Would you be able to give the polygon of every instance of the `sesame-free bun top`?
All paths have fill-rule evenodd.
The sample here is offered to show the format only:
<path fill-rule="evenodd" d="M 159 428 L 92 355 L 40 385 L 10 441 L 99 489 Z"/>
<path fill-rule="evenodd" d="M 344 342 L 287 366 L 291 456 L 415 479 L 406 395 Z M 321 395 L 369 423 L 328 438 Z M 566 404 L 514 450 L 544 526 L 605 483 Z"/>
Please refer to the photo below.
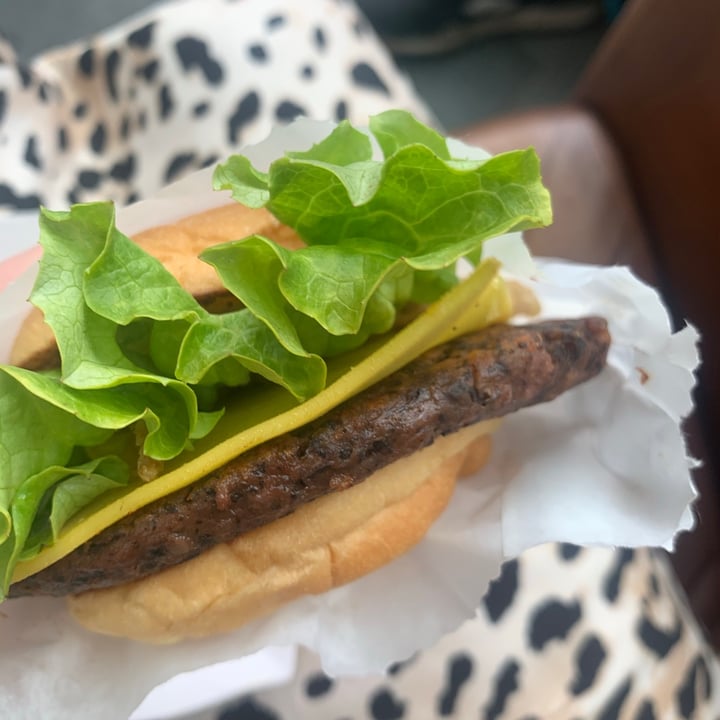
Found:
<path fill-rule="evenodd" d="M 293 230 L 282 224 L 265 209 L 252 209 L 235 202 L 189 216 L 174 223 L 154 227 L 133 235 L 133 240 L 151 255 L 160 260 L 181 284 L 203 304 L 214 310 L 221 309 L 228 296 L 213 267 L 199 259 L 200 253 L 208 247 L 231 240 L 241 239 L 253 234 L 261 234 L 290 249 L 296 249 L 303 244 Z M 55 340 L 39 309 L 33 307 L 22 325 L 11 350 L 10 364 L 36 370 L 57 366 L 59 362 Z"/>

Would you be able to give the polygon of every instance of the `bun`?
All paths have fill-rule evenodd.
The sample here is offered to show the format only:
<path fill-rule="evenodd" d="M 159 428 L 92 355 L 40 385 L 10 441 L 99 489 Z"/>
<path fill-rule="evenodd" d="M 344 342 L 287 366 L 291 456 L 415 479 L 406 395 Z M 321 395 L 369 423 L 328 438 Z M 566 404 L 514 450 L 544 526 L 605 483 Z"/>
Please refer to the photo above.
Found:
<path fill-rule="evenodd" d="M 83 625 L 96 632 L 155 643 L 165 643 L 226 632 L 271 612 L 284 604 L 303 595 L 322 593 L 366 575 L 402 554 L 419 542 L 450 500 L 458 476 L 475 470 L 488 459 L 489 434 L 498 421 L 478 424 L 437 440 L 433 445 L 389 465 L 356 486 L 315 500 L 285 517 L 243 535 L 231 543 L 218 545 L 189 561 L 146 578 L 112 588 L 92 591 L 68 599 L 71 614 Z M 165 266 L 185 288 L 207 306 L 225 302 L 226 293 L 212 267 L 196 258 L 208 246 L 258 232 L 289 248 L 301 247 L 302 241 L 266 211 L 250 209 L 234 203 L 139 233 L 133 239 Z M 10 358 L 12 363 L 39 370 L 58 356 L 52 333 L 36 308 L 22 326 Z"/>
<path fill-rule="evenodd" d="M 290 249 L 300 247 L 303 243 L 293 230 L 282 224 L 266 210 L 249 208 L 235 202 L 181 219 L 175 223 L 155 227 L 135 235 L 132 239 L 147 252 L 162 262 L 184 288 L 196 297 L 200 303 L 212 310 L 222 309 L 228 295 L 211 266 L 197 257 L 207 247 L 235 239 L 240 239 L 253 234 L 261 234 Z M 22 326 L 10 352 L 10 364 L 35 370 L 59 365 L 59 358 L 53 334 L 39 309 L 33 307 Z"/>
<path fill-rule="evenodd" d="M 186 217 L 173 224 L 157 226 L 132 236 L 134 241 L 147 252 L 162 262 L 186 290 L 199 299 L 225 291 L 213 267 L 199 259 L 199 255 L 208 247 L 232 240 L 241 239 L 254 234 L 261 234 L 290 249 L 296 249 L 304 244 L 294 231 L 281 223 L 264 208 L 254 209 L 235 202 L 226 205 Z"/>
<path fill-rule="evenodd" d="M 437 440 L 434 444 L 380 470 L 352 488 L 327 495 L 304 506 L 292 514 L 237 538 L 234 542 L 217 546 L 192 560 L 142 580 L 112 588 L 85 593 L 68 599 L 71 614 L 83 625 L 92 631 L 154 643 L 168 643 L 227 632 L 273 611 L 284 604 L 304 595 L 322 593 L 354 580 L 393 560 L 419 542 L 448 503 L 467 455 L 473 455 L 475 464 L 489 453 L 489 433 L 496 427 L 497 421 L 479 423 Z"/>

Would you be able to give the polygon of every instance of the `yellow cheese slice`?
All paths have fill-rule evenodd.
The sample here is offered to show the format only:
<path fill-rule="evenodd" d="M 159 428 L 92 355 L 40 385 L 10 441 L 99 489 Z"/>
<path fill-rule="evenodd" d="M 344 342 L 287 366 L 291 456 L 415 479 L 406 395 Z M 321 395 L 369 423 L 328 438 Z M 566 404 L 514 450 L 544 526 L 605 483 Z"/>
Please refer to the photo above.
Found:
<path fill-rule="evenodd" d="M 499 275 L 499 262 L 489 259 L 482 262 L 469 277 L 450 291 L 404 328 L 389 338 L 377 340 L 329 365 L 329 383 L 325 390 L 300 405 L 280 388 L 272 387 L 246 392 L 232 405 L 211 435 L 196 443 L 193 450 L 166 464 L 164 474 L 148 483 L 122 489 L 119 496 L 87 508 L 70 522 L 56 542 L 33 558 L 17 563 L 12 582 L 17 582 L 51 565 L 114 523 L 148 504 L 192 483 L 253 447 L 308 423 L 405 365 L 431 347 L 473 330 L 507 320 L 512 313 L 512 300 L 506 285 Z"/>

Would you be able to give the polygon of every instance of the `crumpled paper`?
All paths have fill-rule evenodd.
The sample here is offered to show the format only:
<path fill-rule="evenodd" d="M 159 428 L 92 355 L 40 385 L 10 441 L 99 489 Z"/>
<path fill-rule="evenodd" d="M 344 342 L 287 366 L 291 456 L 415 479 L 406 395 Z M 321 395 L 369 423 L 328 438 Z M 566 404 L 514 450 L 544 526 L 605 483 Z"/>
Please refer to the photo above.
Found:
<path fill-rule="evenodd" d="M 227 636 L 159 647 L 92 635 L 73 623 L 62 600 L 39 598 L 6 602 L 0 611 L 0 717 L 125 720 L 154 686 L 181 672 L 261 651 L 266 661 L 278 646 L 304 645 L 318 652 L 329 674 L 375 673 L 427 646 L 471 616 L 502 561 L 546 540 L 586 544 L 671 547 L 678 532 L 691 526 L 694 491 L 680 421 L 691 411 L 698 336 L 691 326 L 672 334 L 669 318 L 657 293 L 622 268 L 603 268 L 552 261 L 531 262 L 516 239 L 494 244 L 495 251 L 540 297 L 543 317 L 573 317 L 595 313 L 608 318 L 613 341 L 607 368 L 600 376 L 554 401 L 507 418 L 496 437 L 492 461 L 477 476 L 461 481 L 448 508 L 417 547 L 391 564 L 362 579 L 318 597 L 305 597 Z M 228 197 L 210 191 L 210 174 L 204 171 L 166 189 L 154 199 L 118 212 L 118 226 L 128 233 L 221 203 Z M 327 132 L 327 124 L 305 121 L 280 130 L 247 153 L 260 167 L 276 156 L 279 149 L 304 149 Z M 32 282 L 32 267 L 0 295 L 0 361 L 6 360 L 7 348 L 26 309 L 24 302 Z M 275 678 L 282 683 L 292 669 L 292 656 L 279 651 Z M 272 683 L 273 673 L 265 671 L 263 682 Z"/>

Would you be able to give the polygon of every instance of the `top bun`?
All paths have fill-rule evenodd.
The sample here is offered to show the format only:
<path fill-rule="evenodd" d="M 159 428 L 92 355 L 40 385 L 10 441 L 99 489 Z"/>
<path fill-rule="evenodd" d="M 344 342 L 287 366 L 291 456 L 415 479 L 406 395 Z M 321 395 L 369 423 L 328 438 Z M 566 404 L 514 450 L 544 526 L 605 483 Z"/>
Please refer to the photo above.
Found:
<path fill-rule="evenodd" d="M 254 234 L 261 234 L 290 249 L 296 249 L 304 244 L 294 231 L 281 223 L 266 210 L 249 208 L 233 201 L 233 203 L 192 215 L 174 223 L 155 227 L 138 233 L 132 239 L 148 253 L 161 261 L 168 271 L 202 304 L 212 310 L 227 309 L 227 292 L 219 280 L 213 267 L 199 259 L 199 254 L 208 247 Z M 59 365 L 59 358 L 53 334 L 38 308 L 33 308 L 23 323 L 11 350 L 10 364 L 37 370 Z"/>

